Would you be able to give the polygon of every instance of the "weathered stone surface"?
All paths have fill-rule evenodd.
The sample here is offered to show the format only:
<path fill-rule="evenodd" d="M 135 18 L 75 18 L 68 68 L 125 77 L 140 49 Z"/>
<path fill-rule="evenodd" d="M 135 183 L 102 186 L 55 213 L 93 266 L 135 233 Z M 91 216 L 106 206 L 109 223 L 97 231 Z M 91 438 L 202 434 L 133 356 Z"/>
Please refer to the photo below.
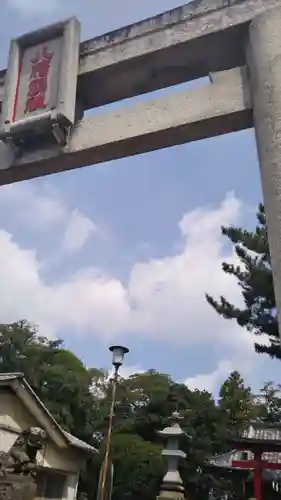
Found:
<path fill-rule="evenodd" d="M 262 184 L 266 213 L 272 266 L 279 321 L 281 326 L 281 65 L 281 34 L 280 30 L 281 22 L 281 7 L 268 12 L 256 18 L 250 26 L 250 42 L 248 50 L 248 59 L 254 108 L 254 120 L 260 166 Z"/>
<path fill-rule="evenodd" d="M 184 490 L 182 491 L 167 491 L 163 490 L 163 492 L 162 490 L 157 498 L 157 500 L 184 500 L 185 498 L 185 494 Z"/>
<path fill-rule="evenodd" d="M 31 427 L 19 435 L 10 449 L 6 452 L 0 451 L 0 500 L 34 500 L 37 488 L 36 483 L 36 476 L 38 468 L 37 457 L 38 450 L 42 450 L 47 436 L 45 431 L 38 427 Z"/>
<path fill-rule="evenodd" d="M 15 474 L 11 474 L 5 476 L 0 477 L 0 500 L 33 500 L 36 495 L 36 489 L 37 489 L 35 480 L 31 477 L 23 476 Z"/>
<path fill-rule="evenodd" d="M 188 142 L 239 130 L 252 126 L 252 107 L 245 68 L 238 68 L 219 75 L 218 82 L 206 85 L 195 90 L 184 91 L 171 94 L 165 97 L 138 103 L 133 106 L 95 116 L 81 120 L 73 130 L 67 147 L 63 149 L 51 148 L 31 153 L 26 153 L 16 161 L 12 167 L 5 170 L 0 170 L 0 185 L 24 179 L 94 164 Z"/>
<path fill-rule="evenodd" d="M 82 43 L 80 53 L 80 68 L 78 88 L 87 108 L 130 97 L 205 76 L 212 71 L 224 70 L 245 64 L 244 40 L 249 21 L 262 11 L 281 4 L 280 0 L 196 0 L 188 4 L 135 24 Z"/>
<path fill-rule="evenodd" d="M 80 66 L 78 82 L 78 92 L 86 108 L 97 106 L 204 76 L 211 72 L 228 69 L 245 64 L 244 42 L 249 22 L 260 13 L 277 6 L 281 6 L 281 0 L 195 0 L 188 4 L 160 14 L 151 18 L 97 37 L 82 43 L 80 47 Z M 1 99 L 1 84 L 4 74 L 0 73 L 0 101 Z"/>

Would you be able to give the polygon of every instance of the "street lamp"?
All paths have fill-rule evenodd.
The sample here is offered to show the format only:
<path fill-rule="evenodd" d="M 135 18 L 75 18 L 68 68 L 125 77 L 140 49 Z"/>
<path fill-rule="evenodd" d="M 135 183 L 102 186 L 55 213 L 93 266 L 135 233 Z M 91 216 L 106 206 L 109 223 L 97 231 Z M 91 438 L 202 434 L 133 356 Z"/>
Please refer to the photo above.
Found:
<path fill-rule="evenodd" d="M 128 353 L 129 351 L 129 349 L 125 347 L 121 346 L 113 346 L 109 347 L 109 349 L 112 353 L 112 365 L 114 366 L 116 374 L 117 374 L 120 367 L 123 363 L 124 355 Z"/>
<path fill-rule="evenodd" d="M 114 373 L 112 379 L 112 389 L 111 404 L 110 408 L 108 425 L 106 443 L 106 448 L 104 462 L 102 468 L 101 478 L 100 495 L 98 495 L 99 500 L 105 500 L 105 489 L 108 472 L 109 464 L 109 457 L 111 438 L 116 395 L 116 389 L 118 381 L 118 372 L 123 363 L 124 355 L 129 352 L 128 348 L 121 346 L 114 346 L 109 347 L 109 349 L 112 353 L 112 364 L 114 368 Z M 113 487 L 111 483 L 110 488 Z M 112 477 L 111 482 L 112 484 Z"/>

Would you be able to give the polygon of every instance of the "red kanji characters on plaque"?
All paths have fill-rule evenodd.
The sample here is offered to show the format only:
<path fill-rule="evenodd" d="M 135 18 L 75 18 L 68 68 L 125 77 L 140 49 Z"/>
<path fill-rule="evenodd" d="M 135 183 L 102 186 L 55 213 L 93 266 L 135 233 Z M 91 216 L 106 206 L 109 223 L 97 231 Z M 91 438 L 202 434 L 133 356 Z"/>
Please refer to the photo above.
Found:
<path fill-rule="evenodd" d="M 32 67 L 31 70 L 27 99 L 25 107 L 25 114 L 33 112 L 39 110 L 45 109 L 47 106 L 45 99 L 46 95 L 48 80 L 48 76 L 51 66 L 51 62 L 55 52 L 48 52 L 48 47 L 44 45 L 43 49 L 38 51 L 35 58 L 31 60 Z"/>

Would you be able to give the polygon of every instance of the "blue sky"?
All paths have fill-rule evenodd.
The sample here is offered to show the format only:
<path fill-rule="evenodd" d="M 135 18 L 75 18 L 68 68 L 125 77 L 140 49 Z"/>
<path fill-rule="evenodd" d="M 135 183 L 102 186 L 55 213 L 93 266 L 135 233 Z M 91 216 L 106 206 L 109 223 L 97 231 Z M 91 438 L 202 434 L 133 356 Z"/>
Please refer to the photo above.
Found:
<path fill-rule="evenodd" d="M 205 388 L 214 391 L 232 369 L 237 368 L 256 389 L 267 379 L 278 380 L 278 363 L 254 354 L 252 337 L 234 324 L 218 317 L 205 302 L 205 291 L 218 296 L 222 293 L 239 304 L 239 291 L 234 281 L 222 273 L 220 266 L 222 260 L 232 258 L 232 250 L 220 236 L 220 224 L 254 225 L 256 207 L 261 198 L 260 183 L 253 130 L 95 166 L 22 183 L 0 189 L 0 304 L 1 322 L 24 318 L 38 324 L 43 334 L 62 337 L 68 346 L 90 366 L 109 367 L 110 357 L 106 347 L 112 343 L 125 343 L 130 349 L 126 362 L 126 372 L 151 368 L 169 373 L 178 381 L 187 381 L 191 387 Z M 3 0 L 0 23 L 0 67 L 6 67 L 10 38 L 74 14 L 82 22 L 82 39 L 89 38 L 180 5 L 176 0 L 133 1 L 125 0 L 79 0 Z"/>

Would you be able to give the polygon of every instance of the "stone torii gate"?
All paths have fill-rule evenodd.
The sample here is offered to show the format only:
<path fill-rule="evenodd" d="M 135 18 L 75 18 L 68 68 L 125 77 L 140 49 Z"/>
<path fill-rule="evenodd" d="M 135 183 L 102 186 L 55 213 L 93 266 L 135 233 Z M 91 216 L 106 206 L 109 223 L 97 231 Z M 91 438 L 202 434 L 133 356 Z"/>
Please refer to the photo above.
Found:
<path fill-rule="evenodd" d="M 68 85 L 68 92 L 76 103 L 76 114 L 68 113 L 69 130 L 66 142 L 58 144 L 42 143 L 36 147 L 22 148 L 21 154 L 7 165 L 0 156 L 0 185 L 94 164 L 249 128 L 255 127 L 275 284 L 276 301 L 281 323 L 281 0 L 193 0 L 189 4 L 85 42 L 79 45 L 74 31 L 66 44 L 68 48 L 68 69 L 61 73 Z M 89 109 L 188 81 L 210 75 L 210 83 L 194 90 L 183 90 L 166 96 L 139 102 L 111 111 L 102 111 L 94 116 L 83 117 L 83 112 Z M 17 49 L 13 46 L 8 71 L 0 71 L 0 102 L 2 99 L 2 128 L 8 127 L 1 136 L 6 143 L 13 143 L 13 133 L 8 137 L 11 109 L 11 91 L 7 93 L 15 66 Z M 36 36 L 29 34 L 25 40 L 34 45 L 37 36 L 41 39 L 46 30 L 39 30 Z M 70 71 L 71 47 L 73 68 L 77 42 L 77 65 L 74 73 Z M 21 93 L 18 77 L 13 94 Z M 18 57 L 18 74 L 23 61 Z M 53 107 L 50 106 L 50 116 L 54 116 Z M 76 98 L 76 73 L 78 73 Z M 56 37 L 57 27 L 52 32 Z M 75 80 L 75 87 L 69 84 Z"/>

